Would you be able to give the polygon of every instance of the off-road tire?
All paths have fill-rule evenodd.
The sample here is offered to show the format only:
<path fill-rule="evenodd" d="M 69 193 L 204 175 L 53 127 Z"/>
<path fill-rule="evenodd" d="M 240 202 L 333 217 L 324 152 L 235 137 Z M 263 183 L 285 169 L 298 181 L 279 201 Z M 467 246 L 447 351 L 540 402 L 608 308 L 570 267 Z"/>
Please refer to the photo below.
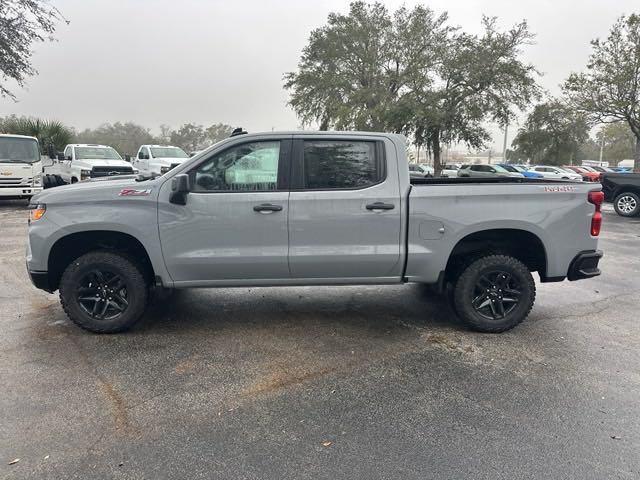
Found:
<path fill-rule="evenodd" d="M 122 254 L 106 251 L 97 251 L 85 254 L 76 259 L 68 265 L 63 274 L 59 286 L 61 303 L 65 312 L 71 321 L 82 328 L 95 333 L 115 333 L 124 331 L 132 327 L 140 318 L 145 310 L 149 295 L 149 287 L 141 268 L 134 260 Z M 87 274 L 96 269 L 119 276 L 124 284 L 128 304 L 120 315 L 111 319 L 96 319 L 83 309 L 79 300 L 78 290 Z"/>
<path fill-rule="evenodd" d="M 511 329 L 518 325 L 527 317 L 533 306 L 536 293 L 535 282 L 527 266 L 517 259 L 507 255 L 489 255 L 477 259 L 473 261 L 463 269 L 453 287 L 453 304 L 455 312 L 465 325 L 476 331 L 488 333 L 500 333 Z M 503 318 L 497 318 L 489 319 L 475 308 L 473 304 L 474 298 L 479 298 L 478 292 L 480 282 L 486 280 L 485 274 L 490 276 L 497 272 L 503 272 L 509 275 L 513 282 L 517 282 L 518 289 L 521 293 L 518 301 L 511 310 L 505 313 Z M 505 295 L 500 289 L 501 294 L 495 291 L 495 295 Z M 494 295 L 493 289 L 488 295 Z M 490 302 L 494 297 L 488 297 Z M 493 306 L 489 309 L 493 312 Z M 494 300 L 499 301 L 497 296 Z M 481 294 L 485 295 L 483 289 Z M 502 306 L 504 301 L 500 300 Z M 512 304 L 508 304 L 510 309 Z"/>

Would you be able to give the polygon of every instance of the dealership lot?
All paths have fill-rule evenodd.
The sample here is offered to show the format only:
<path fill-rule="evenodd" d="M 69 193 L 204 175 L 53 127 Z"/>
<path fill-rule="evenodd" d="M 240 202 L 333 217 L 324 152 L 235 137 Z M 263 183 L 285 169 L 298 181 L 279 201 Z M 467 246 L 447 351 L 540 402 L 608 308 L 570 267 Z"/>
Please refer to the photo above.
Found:
<path fill-rule="evenodd" d="M 640 474 L 640 329 L 638 322 L 640 219 L 619 218 L 607 205 L 600 246 L 605 252 L 602 277 L 580 282 L 538 285 L 538 299 L 530 318 L 515 330 L 499 335 L 483 335 L 463 330 L 443 301 L 431 297 L 417 286 L 355 287 L 254 288 L 184 291 L 156 301 L 141 323 L 131 333 L 107 336 L 90 335 L 68 322 L 55 296 L 33 289 L 25 272 L 26 202 L 0 203 L 0 373 L 4 392 L 0 396 L 0 478 L 487 478 L 638 478 Z"/>

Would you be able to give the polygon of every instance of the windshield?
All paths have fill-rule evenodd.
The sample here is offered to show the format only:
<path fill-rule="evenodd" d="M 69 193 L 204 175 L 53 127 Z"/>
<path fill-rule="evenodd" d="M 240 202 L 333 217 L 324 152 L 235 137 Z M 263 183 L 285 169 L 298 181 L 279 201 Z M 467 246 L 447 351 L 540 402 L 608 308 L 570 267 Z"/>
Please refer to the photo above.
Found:
<path fill-rule="evenodd" d="M 34 163 L 40 160 L 40 155 L 37 140 L 26 138 L 0 137 L 0 162 L 11 163 Z"/>
<path fill-rule="evenodd" d="M 492 165 L 492 167 L 498 172 L 503 173 L 507 173 L 510 171 L 505 168 L 499 165 Z"/>
<path fill-rule="evenodd" d="M 175 147 L 150 147 L 153 158 L 188 158 L 188 156 L 181 148 Z"/>
<path fill-rule="evenodd" d="M 95 159 L 118 160 L 122 159 L 115 149 L 111 147 L 75 147 L 75 159 L 84 159 L 88 160 Z"/>
<path fill-rule="evenodd" d="M 520 166 L 514 166 L 515 171 L 520 173 L 527 172 L 527 171 L 524 167 Z"/>
<path fill-rule="evenodd" d="M 457 170 L 459 169 L 457 165 L 453 164 L 447 164 L 449 165 L 444 165 L 443 169 L 448 170 Z"/>
<path fill-rule="evenodd" d="M 517 173 L 518 171 L 516 167 L 509 165 L 503 165 L 502 167 L 506 170 L 510 172 L 514 172 Z"/>

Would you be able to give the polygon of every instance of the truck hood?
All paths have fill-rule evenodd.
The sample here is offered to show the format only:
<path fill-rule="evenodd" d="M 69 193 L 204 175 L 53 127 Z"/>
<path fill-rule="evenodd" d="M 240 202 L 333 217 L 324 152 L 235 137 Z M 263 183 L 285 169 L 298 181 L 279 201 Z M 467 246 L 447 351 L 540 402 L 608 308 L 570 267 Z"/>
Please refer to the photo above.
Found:
<path fill-rule="evenodd" d="M 131 167 L 130 163 L 123 160 L 116 160 L 94 159 L 82 159 L 80 160 L 75 160 L 74 163 L 79 166 L 86 166 L 89 168 L 96 166 L 103 167 L 101 166 L 116 167 Z"/>
<path fill-rule="evenodd" d="M 107 201 L 111 202 L 118 199 L 139 198 L 156 198 L 158 188 L 160 183 L 159 179 L 140 181 L 136 181 L 136 176 L 129 175 L 125 176 L 119 176 L 107 177 L 46 189 L 31 198 L 31 204 L 38 203 L 52 204 L 59 203 L 75 203 L 88 204 L 95 202 Z"/>

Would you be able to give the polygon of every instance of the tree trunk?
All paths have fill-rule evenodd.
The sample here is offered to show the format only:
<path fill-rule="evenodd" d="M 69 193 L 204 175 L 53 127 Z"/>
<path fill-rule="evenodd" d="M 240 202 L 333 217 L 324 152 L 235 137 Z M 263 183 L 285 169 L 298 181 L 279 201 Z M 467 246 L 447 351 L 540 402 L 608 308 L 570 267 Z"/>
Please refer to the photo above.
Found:
<path fill-rule="evenodd" d="M 432 149 L 434 164 L 434 176 L 440 176 L 440 172 L 442 171 L 441 158 L 440 142 L 439 133 L 439 129 L 435 129 L 430 137 L 431 145 L 432 143 Z"/>
<path fill-rule="evenodd" d="M 639 173 L 640 173 L 640 136 L 637 136 L 636 139 L 635 153 L 634 162 L 634 172 Z"/>

